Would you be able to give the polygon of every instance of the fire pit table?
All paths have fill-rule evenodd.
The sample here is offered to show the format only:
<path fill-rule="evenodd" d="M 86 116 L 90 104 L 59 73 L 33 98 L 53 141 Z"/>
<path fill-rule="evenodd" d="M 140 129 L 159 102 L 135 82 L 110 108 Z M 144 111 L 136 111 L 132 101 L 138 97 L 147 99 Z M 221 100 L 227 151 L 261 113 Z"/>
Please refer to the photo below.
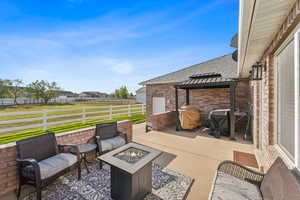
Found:
<path fill-rule="evenodd" d="M 153 148 L 139 144 L 135 143 L 130 143 L 103 155 L 98 158 L 111 166 L 111 198 L 118 200 L 139 200 L 144 198 L 147 194 L 151 192 L 152 188 L 152 161 L 159 156 L 162 152 Z"/>

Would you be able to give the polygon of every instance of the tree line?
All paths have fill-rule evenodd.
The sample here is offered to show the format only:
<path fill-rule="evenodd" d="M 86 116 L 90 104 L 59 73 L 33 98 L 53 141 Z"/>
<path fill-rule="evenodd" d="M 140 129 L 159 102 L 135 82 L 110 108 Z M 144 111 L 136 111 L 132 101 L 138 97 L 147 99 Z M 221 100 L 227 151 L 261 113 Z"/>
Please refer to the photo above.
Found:
<path fill-rule="evenodd" d="M 43 80 L 37 80 L 26 85 L 23 81 L 19 79 L 11 80 L 0 79 L 0 98 L 13 98 L 14 100 L 14 104 L 17 104 L 17 99 L 21 97 L 27 97 L 37 99 L 42 99 L 44 104 L 48 104 L 50 100 L 55 98 L 59 96 L 61 91 L 61 89 L 56 82 L 50 82 Z M 133 94 L 128 92 L 127 86 L 123 86 L 117 89 L 111 94 L 109 96 L 116 98 L 121 98 L 126 99 L 134 96 Z"/>
<path fill-rule="evenodd" d="M 6 80 L 0 79 L 0 98 L 12 98 L 14 99 L 14 103 L 17 104 L 17 98 L 22 97 L 28 97 L 38 99 L 42 99 L 45 104 L 47 104 L 50 100 L 51 99 L 58 97 L 61 89 L 60 88 L 56 82 L 50 82 L 43 80 L 37 80 L 27 85 L 25 85 L 23 81 L 19 79 L 11 80 Z"/>
<path fill-rule="evenodd" d="M 123 86 L 119 88 L 114 91 L 115 92 L 111 94 L 112 97 L 119 98 L 127 99 L 127 98 L 135 96 L 132 94 L 134 93 L 129 93 L 127 87 L 125 86 Z"/>

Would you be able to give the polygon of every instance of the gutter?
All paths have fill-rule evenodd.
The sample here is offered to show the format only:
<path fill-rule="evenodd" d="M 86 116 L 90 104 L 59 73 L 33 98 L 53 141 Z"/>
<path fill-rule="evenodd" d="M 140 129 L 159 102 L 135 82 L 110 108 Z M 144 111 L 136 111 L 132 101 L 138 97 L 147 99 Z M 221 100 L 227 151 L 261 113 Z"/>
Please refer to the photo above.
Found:
<path fill-rule="evenodd" d="M 248 46 L 250 38 L 254 16 L 257 0 L 254 0 L 254 1 L 251 11 L 252 9 L 251 16 L 248 30 L 247 32 L 248 34 L 246 39 L 246 43 L 245 52 L 242 60 L 240 59 L 238 59 L 238 76 L 239 78 L 242 74 L 245 63 L 246 57 L 248 50 Z M 242 15 L 243 5 L 240 5 L 240 16 L 239 30 L 239 34 L 242 34 Z M 241 41 L 240 39 L 243 37 L 239 36 L 239 48 L 238 47 L 239 54 L 242 58 L 241 49 Z M 242 2 L 246 1 L 250 1 L 248 0 L 245 0 Z M 241 64 L 242 61 L 242 66 Z"/>

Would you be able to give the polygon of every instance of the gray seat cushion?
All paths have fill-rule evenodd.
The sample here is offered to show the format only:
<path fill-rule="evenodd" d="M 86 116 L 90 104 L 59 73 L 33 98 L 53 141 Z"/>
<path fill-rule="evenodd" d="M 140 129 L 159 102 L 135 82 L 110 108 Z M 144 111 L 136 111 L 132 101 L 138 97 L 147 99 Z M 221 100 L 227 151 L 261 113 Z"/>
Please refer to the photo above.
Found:
<path fill-rule="evenodd" d="M 69 153 L 61 153 L 54 156 L 38 162 L 39 168 L 40 166 L 41 179 L 45 179 L 50 177 L 59 172 L 71 166 L 77 162 L 77 156 L 74 155 Z M 35 177 L 33 166 L 29 165 L 22 169 L 22 171 L 23 175 L 28 178 L 34 179 L 34 175 Z"/>
<path fill-rule="evenodd" d="M 282 159 L 278 158 L 273 164 L 269 170 L 268 171 L 263 180 L 260 188 L 263 196 L 264 200 L 278 200 L 287 199 L 300 200 L 300 184 L 292 173 L 286 166 L 282 160 Z"/>
<path fill-rule="evenodd" d="M 209 200 L 262 200 L 262 197 L 259 189 L 260 188 L 255 185 L 222 172 L 218 172 L 215 179 L 214 185 L 211 192 Z"/>
<path fill-rule="evenodd" d="M 113 138 L 102 140 L 101 139 L 101 143 L 102 151 L 109 151 L 116 148 L 120 147 L 126 144 L 126 142 L 124 138 L 120 136 L 118 136 Z"/>

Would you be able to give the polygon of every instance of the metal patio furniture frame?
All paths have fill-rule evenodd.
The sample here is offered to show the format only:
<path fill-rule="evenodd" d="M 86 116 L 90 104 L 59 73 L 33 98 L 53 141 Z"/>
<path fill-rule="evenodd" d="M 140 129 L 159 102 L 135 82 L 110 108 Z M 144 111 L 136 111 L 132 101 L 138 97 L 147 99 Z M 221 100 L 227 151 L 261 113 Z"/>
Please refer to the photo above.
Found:
<path fill-rule="evenodd" d="M 16 160 L 18 168 L 19 176 L 19 186 L 17 192 L 17 197 L 20 198 L 21 189 L 22 185 L 31 185 L 36 188 L 37 196 L 37 200 L 41 200 L 41 195 L 42 189 L 51 183 L 56 179 L 71 170 L 71 168 L 76 167 L 78 168 L 78 181 L 81 177 L 81 168 L 79 160 L 80 160 L 80 155 L 78 149 L 76 145 L 61 145 L 57 144 L 56 138 L 54 133 L 49 132 L 49 133 L 25 139 L 20 140 L 16 142 L 17 150 L 17 158 Z M 60 153 L 74 153 L 77 157 L 77 161 L 71 166 L 62 170 L 55 174 L 47 178 L 43 179 L 41 177 L 41 173 L 40 168 L 38 162 L 56 155 Z M 25 167 L 32 164 L 34 173 L 34 178 L 29 178 L 24 176 L 21 169 Z"/>
<path fill-rule="evenodd" d="M 90 142 L 97 144 L 97 148 L 96 150 L 98 155 L 100 156 L 114 149 L 109 150 L 107 151 L 103 151 L 102 149 L 101 140 L 113 138 L 119 136 L 123 137 L 125 140 L 126 145 L 128 143 L 127 134 L 122 132 L 118 131 L 117 126 L 117 122 L 109 122 L 111 123 L 106 123 L 96 124 L 96 130 L 95 137 L 90 139 L 88 142 L 88 143 L 92 143 Z M 101 131 L 104 127 L 110 129 L 108 134 Z M 102 162 L 100 159 L 99 164 L 101 170 L 102 168 Z"/>

